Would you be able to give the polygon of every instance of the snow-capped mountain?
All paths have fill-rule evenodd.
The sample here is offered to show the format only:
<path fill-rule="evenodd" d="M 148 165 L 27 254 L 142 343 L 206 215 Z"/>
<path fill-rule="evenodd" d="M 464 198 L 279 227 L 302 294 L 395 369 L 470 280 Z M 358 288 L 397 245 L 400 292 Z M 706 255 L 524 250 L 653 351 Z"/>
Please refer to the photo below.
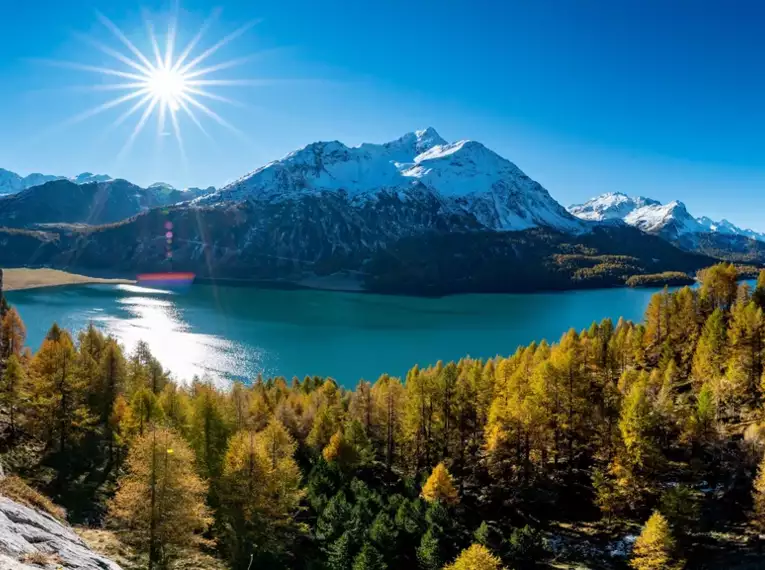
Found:
<path fill-rule="evenodd" d="M 642 197 L 633 198 L 618 192 L 613 193 L 607 193 L 592 199 L 583 204 L 573 205 L 568 208 L 569 212 L 582 219 L 593 221 L 602 221 L 614 219 L 624 219 L 628 214 L 637 209 L 645 206 L 660 205 L 657 201 Z"/>
<path fill-rule="evenodd" d="M 690 214 L 684 204 L 678 201 L 662 204 L 658 201 L 643 197 L 630 197 L 622 193 L 616 192 L 603 194 L 584 203 L 570 206 L 567 211 L 582 219 L 592 221 L 621 220 L 648 233 L 659 234 L 670 239 L 687 238 L 697 234 L 716 234 L 728 236 L 738 236 L 765 241 L 765 234 L 753 230 L 740 228 L 726 220 L 718 222 L 706 217 L 695 217 Z"/>
<path fill-rule="evenodd" d="M 33 173 L 23 177 L 13 172 L 0 168 L 0 195 L 14 194 L 23 190 L 57 180 L 68 180 L 77 184 L 84 184 L 94 182 L 104 182 L 113 179 L 107 175 L 97 175 L 87 172 L 70 178 L 62 176 L 49 175 L 38 173 Z"/>
<path fill-rule="evenodd" d="M 432 127 L 406 134 L 398 139 L 384 144 L 365 143 L 356 147 L 349 147 L 338 141 L 312 143 L 256 170 L 213 193 L 197 200 L 196 204 L 209 204 L 265 200 L 270 202 L 296 199 L 306 196 L 319 196 L 327 193 L 346 196 L 354 205 L 376 200 L 382 195 L 395 195 L 404 201 L 428 194 L 440 203 L 445 212 L 464 213 L 473 216 L 482 227 L 495 230 L 521 230 L 537 227 L 547 227 L 570 232 L 581 232 L 586 226 L 557 203 L 542 186 L 528 177 L 514 164 L 477 142 L 465 140 L 448 144 Z"/>

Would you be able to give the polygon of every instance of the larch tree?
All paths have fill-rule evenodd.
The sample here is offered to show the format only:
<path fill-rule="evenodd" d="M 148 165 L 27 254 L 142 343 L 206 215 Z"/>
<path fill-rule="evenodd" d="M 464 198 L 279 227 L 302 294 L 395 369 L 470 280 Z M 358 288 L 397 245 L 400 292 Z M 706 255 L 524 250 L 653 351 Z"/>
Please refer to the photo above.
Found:
<path fill-rule="evenodd" d="M 630 566 L 635 570 L 682 570 L 684 562 L 676 557 L 676 545 L 666 518 L 658 512 L 654 512 L 646 523 L 640 535 L 635 542 L 630 561 Z"/>
<path fill-rule="evenodd" d="M 128 531 L 125 537 L 148 554 L 148 569 L 164 567 L 174 548 L 191 545 L 211 521 L 205 502 L 207 486 L 196 474 L 194 454 L 184 440 L 171 430 L 153 426 L 133 442 L 127 460 L 127 473 L 118 481 L 118 490 L 109 507 L 109 515 L 118 526 Z"/>
<path fill-rule="evenodd" d="M 16 435 L 18 420 L 18 414 L 24 395 L 24 389 L 27 377 L 25 368 L 16 354 L 11 354 L 5 363 L 5 368 L 0 377 L 0 406 L 8 415 L 9 425 L 12 438 Z"/>
<path fill-rule="evenodd" d="M 64 331 L 51 329 L 50 338 L 46 339 L 32 360 L 30 367 L 29 390 L 32 398 L 38 428 L 47 442 L 49 447 L 60 453 L 62 457 L 68 457 L 65 452 L 94 424 L 87 405 L 85 387 L 77 371 L 77 354 L 70 335 Z"/>
<path fill-rule="evenodd" d="M 382 441 L 383 453 L 386 465 L 390 470 L 398 453 L 398 443 L 402 440 L 403 426 L 403 419 L 401 411 L 405 396 L 405 389 L 398 378 L 393 378 L 387 375 L 382 375 L 371 389 L 371 396 L 373 403 L 373 423 L 379 427 L 379 436 Z"/>
<path fill-rule="evenodd" d="M 4 361 L 14 354 L 20 356 L 26 337 L 26 328 L 20 316 L 15 308 L 11 307 L 0 320 L 0 363 Z"/>
<path fill-rule="evenodd" d="M 765 310 L 765 269 L 759 271 L 758 277 L 755 288 L 752 294 L 752 299 L 757 305 L 761 309 Z"/>
<path fill-rule="evenodd" d="M 759 464 L 758 472 L 753 484 L 752 497 L 753 506 L 751 518 L 754 525 L 761 531 L 765 531 L 765 456 Z"/>
<path fill-rule="evenodd" d="M 763 373 L 763 351 L 765 347 L 765 321 L 762 310 L 753 302 L 737 303 L 732 308 L 728 334 L 729 346 L 728 375 L 737 401 L 750 406 L 754 406 L 760 402 L 760 385 Z"/>
<path fill-rule="evenodd" d="M 230 438 L 224 460 L 221 484 L 221 501 L 229 531 L 226 536 L 226 542 L 235 565 L 246 564 L 250 556 L 265 553 L 276 554 L 283 550 L 285 545 L 299 528 L 294 519 L 304 494 L 300 487 L 301 475 L 294 457 L 296 443 L 279 421 L 273 418 L 265 429 L 257 433 L 252 430 L 241 430 Z"/>
<path fill-rule="evenodd" d="M 358 456 L 355 449 L 346 440 L 343 431 L 339 430 L 331 437 L 329 442 L 322 451 L 322 455 L 327 462 L 331 463 L 335 463 L 343 469 L 348 469 L 353 467 L 358 460 Z"/>
<path fill-rule="evenodd" d="M 363 427 L 368 437 L 373 437 L 373 409 L 372 388 L 371 383 L 362 379 L 357 385 L 352 395 L 349 409 L 350 417 L 358 421 Z"/>
<path fill-rule="evenodd" d="M 700 295 L 701 303 L 711 311 L 718 308 L 724 310 L 730 309 L 736 297 L 738 273 L 735 267 L 732 263 L 721 263 L 705 269 L 698 272 L 698 277 L 701 282 Z"/>
<path fill-rule="evenodd" d="M 474 544 L 462 551 L 454 562 L 444 567 L 443 570 L 502 570 L 501 560 L 491 553 L 484 545 L 478 544 Z"/>
<path fill-rule="evenodd" d="M 425 500 L 431 503 L 440 502 L 446 505 L 453 505 L 459 503 L 459 497 L 456 489 L 454 486 L 451 476 L 443 463 L 439 463 L 433 470 L 423 487 L 421 495 Z"/>
<path fill-rule="evenodd" d="M 200 383 L 193 386 L 194 394 L 192 401 L 192 412 L 189 433 L 191 444 L 195 451 L 197 456 L 198 467 L 202 476 L 210 480 L 214 489 L 214 482 L 220 475 L 228 438 L 230 433 L 230 427 L 225 415 L 225 403 L 222 396 L 211 384 Z"/>

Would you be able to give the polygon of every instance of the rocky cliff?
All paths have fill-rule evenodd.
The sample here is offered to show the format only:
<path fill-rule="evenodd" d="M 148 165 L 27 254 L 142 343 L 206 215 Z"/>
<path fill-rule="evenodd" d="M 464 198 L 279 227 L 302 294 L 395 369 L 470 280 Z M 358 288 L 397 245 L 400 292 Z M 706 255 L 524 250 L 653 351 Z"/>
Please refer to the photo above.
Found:
<path fill-rule="evenodd" d="M 121 570 L 120 566 L 91 550 L 85 543 L 69 526 L 50 515 L 15 502 L 4 496 L 0 496 L 0 568 L 7 570 L 38 570 L 42 568 L 76 570 Z"/>

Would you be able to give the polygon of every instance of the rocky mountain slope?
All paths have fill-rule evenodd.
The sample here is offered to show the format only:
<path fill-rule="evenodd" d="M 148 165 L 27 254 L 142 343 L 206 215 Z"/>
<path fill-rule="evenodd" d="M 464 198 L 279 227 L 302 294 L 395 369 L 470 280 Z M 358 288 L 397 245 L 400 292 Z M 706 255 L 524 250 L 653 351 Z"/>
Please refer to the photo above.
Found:
<path fill-rule="evenodd" d="M 48 514 L 13 501 L 6 497 L 0 495 L 0 568 L 7 570 L 38 570 L 42 568 L 64 568 L 74 570 L 120 570 L 120 566 L 108 559 L 92 551 L 78 535 L 67 525 Z"/>
<path fill-rule="evenodd" d="M 172 204 L 197 197 L 198 193 L 191 194 L 162 186 L 143 189 L 124 180 L 111 180 L 103 182 L 76 183 L 69 180 L 55 180 L 9 195 L 0 197 L 0 226 L 20 228 L 36 227 L 48 224 L 81 224 L 98 225 L 123 220 L 151 208 Z"/>

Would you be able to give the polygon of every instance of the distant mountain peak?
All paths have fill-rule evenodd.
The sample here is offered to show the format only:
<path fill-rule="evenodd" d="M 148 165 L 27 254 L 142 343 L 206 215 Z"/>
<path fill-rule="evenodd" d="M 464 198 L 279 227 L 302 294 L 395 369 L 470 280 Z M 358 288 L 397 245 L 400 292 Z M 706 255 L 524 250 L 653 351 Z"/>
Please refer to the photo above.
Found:
<path fill-rule="evenodd" d="M 634 198 L 619 192 L 609 192 L 588 200 L 583 204 L 572 205 L 568 209 L 570 213 L 582 219 L 601 222 L 618 219 L 649 233 L 662 234 L 673 239 L 682 236 L 709 233 L 740 236 L 765 241 L 765 234 L 736 226 L 727 220 L 715 221 L 705 216 L 694 218 L 682 201 L 674 200 L 666 204 L 649 198 L 641 197 Z"/>

